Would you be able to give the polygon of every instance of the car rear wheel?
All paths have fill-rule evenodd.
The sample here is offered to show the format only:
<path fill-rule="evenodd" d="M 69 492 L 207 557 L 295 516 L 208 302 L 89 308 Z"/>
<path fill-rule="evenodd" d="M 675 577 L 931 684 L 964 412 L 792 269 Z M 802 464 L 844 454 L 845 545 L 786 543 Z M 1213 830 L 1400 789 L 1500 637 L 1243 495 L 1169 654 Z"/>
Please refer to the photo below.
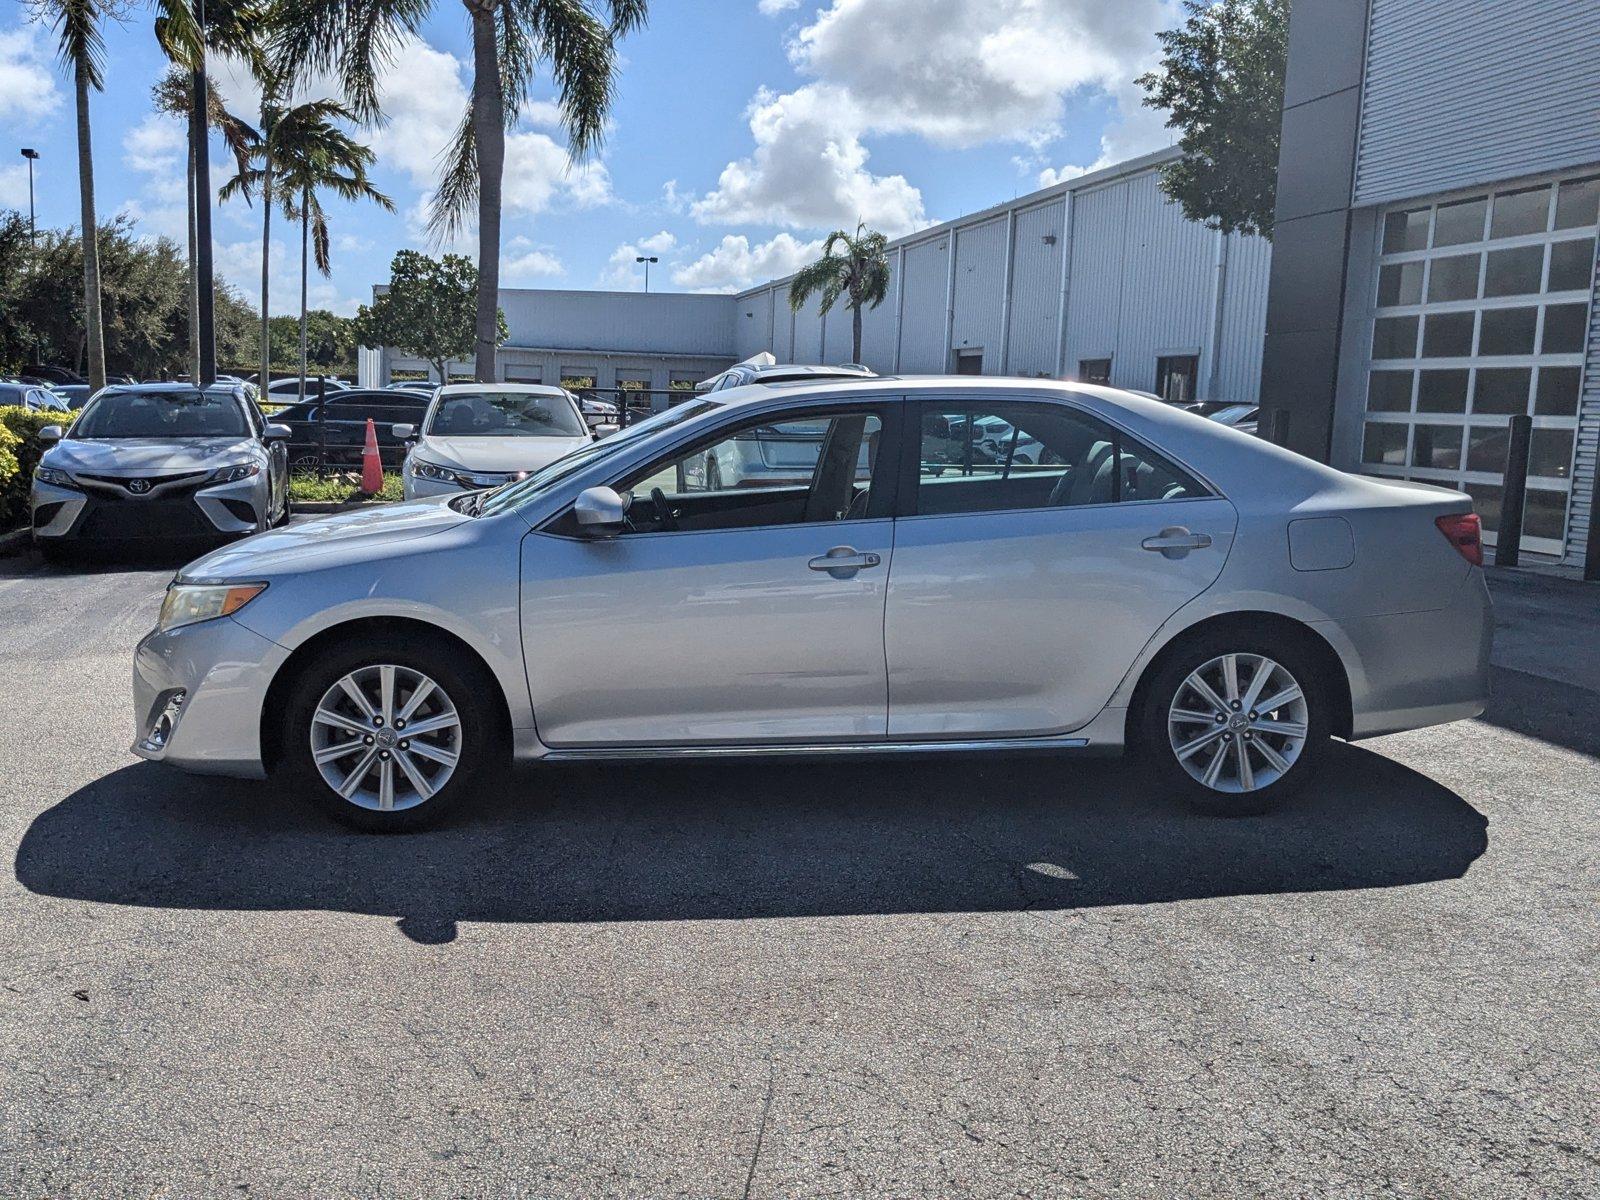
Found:
<path fill-rule="evenodd" d="M 487 762 L 495 741 L 493 711 L 484 699 L 493 685 L 453 655 L 417 638 L 362 638 L 320 657 L 297 681 L 288 710 L 284 742 L 286 764 L 293 787 L 340 823 L 369 832 L 408 832 L 435 823 L 470 794 L 476 778 Z"/>
<path fill-rule="evenodd" d="M 1199 639 L 1166 658 L 1144 692 L 1140 749 L 1160 784 L 1204 812 L 1230 816 L 1256 815 L 1277 808 L 1308 780 L 1330 734 L 1330 715 L 1316 660 L 1294 641 L 1226 634 Z"/>

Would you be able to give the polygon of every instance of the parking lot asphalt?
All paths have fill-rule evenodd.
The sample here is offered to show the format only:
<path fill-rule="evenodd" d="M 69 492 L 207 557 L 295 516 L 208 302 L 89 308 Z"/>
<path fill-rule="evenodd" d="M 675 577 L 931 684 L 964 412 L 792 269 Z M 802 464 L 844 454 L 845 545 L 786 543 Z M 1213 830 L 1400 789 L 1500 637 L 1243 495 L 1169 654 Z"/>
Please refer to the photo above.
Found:
<path fill-rule="evenodd" d="M 1484 720 L 1336 748 L 1324 778 L 1287 813 L 1229 823 L 1189 816 L 1116 762 L 1034 757 L 530 769 L 447 830 L 379 839 L 340 830 L 269 786 L 192 778 L 130 757 L 129 651 L 153 621 L 170 563 L 51 569 L 19 556 L 0 561 L 0 645 L 7 713 L 0 729 L 0 1086 L 0 1197 L 597 1196 L 1579 1196 L 1600 1191 L 1600 853 L 1600 692 L 1508 665 Z"/>

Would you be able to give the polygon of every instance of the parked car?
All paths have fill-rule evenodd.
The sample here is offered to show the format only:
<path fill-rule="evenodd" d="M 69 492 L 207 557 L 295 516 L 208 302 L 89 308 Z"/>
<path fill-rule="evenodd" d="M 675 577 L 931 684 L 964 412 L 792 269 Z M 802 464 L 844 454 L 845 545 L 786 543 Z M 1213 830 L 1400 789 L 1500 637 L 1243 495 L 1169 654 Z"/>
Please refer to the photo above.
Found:
<path fill-rule="evenodd" d="M 406 441 L 393 433 L 396 423 L 420 423 L 427 409 L 430 397 L 412 391 L 379 389 L 345 389 L 328 393 L 322 418 L 326 427 L 327 465 L 359 467 L 365 444 L 367 421 L 373 420 L 381 460 L 386 467 L 399 468 L 406 454 Z M 276 411 L 272 419 L 292 430 L 288 446 L 291 466 L 315 466 L 320 460 L 323 443 L 319 434 L 319 404 L 314 398 Z"/>
<path fill-rule="evenodd" d="M 482 384 L 452 384 L 438 389 L 420 425 L 397 425 L 392 432 L 397 439 L 417 439 L 405 460 L 402 473 L 403 495 L 407 499 L 495 487 L 522 477 L 596 440 L 571 393 L 555 386 L 508 383 Z"/>
<path fill-rule="evenodd" d="M 273 380 L 261 396 L 262 402 L 279 403 L 289 403 L 297 401 L 300 396 L 301 382 L 299 378 Z M 350 390 L 349 385 L 333 377 L 327 377 L 326 388 L 327 392 Z M 318 381 L 315 377 L 304 380 L 304 391 L 307 398 L 315 398 L 318 390 Z"/>
<path fill-rule="evenodd" d="M 384 385 L 384 390 L 412 391 L 424 393 L 431 393 L 435 385 L 425 381 L 397 381 Z"/>
<path fill-rule="evenodd" d="M 503 785 L 502 756 L 568 762 L 716 754 L 1134 749 L 1162 790 L 1222 814 L 1266 811 L 1314 775 L 1329 736 L 1357 739 L 1474 716 L 1483 710 L 1492 626 L 1476 518 L 1467 495 L 1430 485 L 1348 475 L 1170 406 L 1096 386 L 956 378 L 840 381 L 697 397 L 493 491 L 336 516 L 268 533 L 207 555 L 180 571 L 134 661 L 135 754 L 201 772 L 276 778 L 347 823 L 374 831 L 418 828 L 463 801 L 479 779 Z M 750 429 L 826 425 L 818 466 L 804 485 L 702 493 L 672 490 L 681 468 Z M 923 475 L 924 429 L 940 454 L 957 411 L 969 430 L 996 416 L 1036 437 L 1059 462 L 1052 471 L 1016 472 L 966 455 L 959 470 Z M 862 444 L 875 445 L 865 484 L 853 468 Z"/>
<path fill-rule="evenodd" d="M 90 397 L 91 387 L 87 384 L 56 384 L 49 389 L 62 399 L 68 409 L 75 410 L 82 408 Z"/>
<path fill-rule="evenodd" d="M 868 368 L 858 364 L 826 365 L 777 364 L 768 353 L 754 359 L 735 365 L 696 386 L 697 393 L 707 394 L 755 383 L 766 383 L 871 378 L 876 374 Z"/>
<path fill-rule="evenodd" d="M 111 385 L 93 396 L 71 427 L 46 426 L 38 436 L 49 445 L 35 471 L 31 495 L 33 541 L 48 559 L 78 546 L 130 541 L 218 540 L 251 533 L 285 522 L 290 513 L 285 445 L 289 430 L 266 422 L 258 409 L 238 385 L 218 385 L 203 391 L 186 384 Z"/>
<path fill-rule="evenodd" d="M 44 385 L 20 383 L 0 383 L 0 406 L 17 406 L 35 411 L 56 410 L 66 411 L 69 407 L 66 399 Z"/>
<path fill-rule="evenodd" d="M 66 383 L 82 383 L 87 381 L 82 375 L 69 368 L 36 363 L 23 368 L 22 375 L 27 380 L 45 384 Z"/>

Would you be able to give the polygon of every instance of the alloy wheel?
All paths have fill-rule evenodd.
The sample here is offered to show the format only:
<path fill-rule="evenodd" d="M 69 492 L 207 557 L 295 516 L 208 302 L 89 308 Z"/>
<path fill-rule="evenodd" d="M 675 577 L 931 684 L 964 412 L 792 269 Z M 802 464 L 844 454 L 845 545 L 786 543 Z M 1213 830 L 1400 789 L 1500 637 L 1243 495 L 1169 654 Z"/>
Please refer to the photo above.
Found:
<path fill-rule="evenodd" d="M 432 679 L 414 668 L 381 663 L 352 670 L 327 689 L 311 717 L 310 742 L 313 761 L 326 784 L 346 801 L 364 809 L 398 812 L 424 803 L 444 787 L 457 768 L 462 750 L 461 718 L 446 692 Z"/>
<path fill-rule="evenodd" d="M 1262 790 L 1286 776 L 1305 749 L 1310 713 L 1303 687 L 1283 665 L 1264 655 L 1234 652 L 1213 658 L 1191 672 L 1179 687 L 1168 709 L 1167 724 L 1170 746 L 1179 763 L 1191 777 L 1212 791 L 1239 794 Z"/>

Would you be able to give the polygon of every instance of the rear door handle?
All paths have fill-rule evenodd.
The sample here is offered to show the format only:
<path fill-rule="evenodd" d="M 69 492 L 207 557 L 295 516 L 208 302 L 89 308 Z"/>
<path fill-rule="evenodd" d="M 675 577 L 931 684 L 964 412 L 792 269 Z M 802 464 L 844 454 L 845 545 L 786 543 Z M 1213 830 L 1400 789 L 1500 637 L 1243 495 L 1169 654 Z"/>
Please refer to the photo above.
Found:
<path fill-rule="evenodd" d="M 809 559 L 807 565 L 810 570 L 827 572 L 834 579 L 847 579 L 853 577 L 859 570 L 880 566 L 881 556 L 873 552 L 861 552 L 847 545 L 830 548 L 825 554 Z"/>
<path fill-rule="evenodd" d="M 1211 536 L 1203 533 L 1193 533 L 1183 526 L 1164 528 L 1159 534 L 1143 539 L 1140 546 L 1145 550 L 1159 552 L 1165 557 L 1171 559 L 1181 558 L 1193 550 L 1209 548 L 1212 544 Z"/>

